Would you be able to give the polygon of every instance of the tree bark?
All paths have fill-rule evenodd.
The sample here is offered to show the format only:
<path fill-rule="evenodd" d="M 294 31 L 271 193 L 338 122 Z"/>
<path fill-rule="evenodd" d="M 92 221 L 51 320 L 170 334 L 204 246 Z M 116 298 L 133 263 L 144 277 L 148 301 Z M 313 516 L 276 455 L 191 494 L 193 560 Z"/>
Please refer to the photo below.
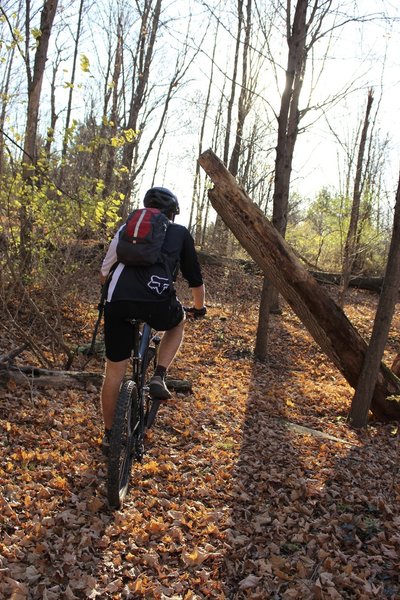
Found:
<path fill-rule="evenodd" d="M 214 183 L 214 188 L 209 191 L 209 198 L 214 208 L 222 217 L 242 245 L 257 263 L 271 282 L 279 291 L 306 327 L 315 341 L 336 366 L 353 388 L 357 386 L 367 348 L 367 344 L 355 329 L 343 311 L 323 289 L 302 265 L 283 238 L 237 183 L 218 157 L 210 149 L 200 156 L 199 161 L 202 167 Z M 391 371 L 381 363 L 370 409 L 376 417 L 382 419 L 400 419 L 400 403 L 396 400 L 388 400 L 389 396 L 400 393 L 400 383 Z"/>
<path fill-rule="evenodd" d="M 352 402 L 350 414 L 350 422 L 355 427 L 366 427 L 370 405 L 381 362 L 384 352 L 398 295 L 398 291 L 400 283 L 400 177 L 399 177 L 394 214 L 392 235 L 385 276 L 373 327 L 370 343 L 366 352 L 362 369 L 357 385 L 356 392 Z"/>

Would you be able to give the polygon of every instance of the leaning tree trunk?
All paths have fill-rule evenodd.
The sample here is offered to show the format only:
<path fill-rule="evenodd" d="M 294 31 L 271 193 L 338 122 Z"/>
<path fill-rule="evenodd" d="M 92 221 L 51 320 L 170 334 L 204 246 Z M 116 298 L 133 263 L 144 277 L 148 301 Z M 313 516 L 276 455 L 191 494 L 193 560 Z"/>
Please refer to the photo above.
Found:
<path fill-rule="evenodd" d="M 199 162 L 214 184 L 214 188 L 209 191 L 209 197 L 212 205 L 243 246 L 286 300 L 324 352 L 330 358 L 352 387 L 356 388 L 367 348 L 367 344 L 355 329 L 342 310 L 301 264 L 287 243 L 261 211 L 251 200 L 225 167 L 222 161 L 209 149 L 199 157 Z M 396 400 L 388 400 L 388 396 L 400 393 L 400 383 L 390 370 L 381 364 L 371 406 L 371 410 L 378 419 L 400 419 L 400 403 Z"/>

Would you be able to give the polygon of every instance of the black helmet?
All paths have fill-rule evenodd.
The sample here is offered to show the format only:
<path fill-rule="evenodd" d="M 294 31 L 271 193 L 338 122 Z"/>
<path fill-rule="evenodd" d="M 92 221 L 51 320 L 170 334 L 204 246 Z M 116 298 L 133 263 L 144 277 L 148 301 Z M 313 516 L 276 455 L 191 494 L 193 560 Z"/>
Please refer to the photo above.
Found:
<path fill-rule="evenodd" d="M 153 187 L 145 193 L 143 204 L 147 208 L 157 208 L 163 212 L 163 213 L 176 215 L 180 212 L 178 200 L 176 196 L 169 189 L 162 187 Z"/>

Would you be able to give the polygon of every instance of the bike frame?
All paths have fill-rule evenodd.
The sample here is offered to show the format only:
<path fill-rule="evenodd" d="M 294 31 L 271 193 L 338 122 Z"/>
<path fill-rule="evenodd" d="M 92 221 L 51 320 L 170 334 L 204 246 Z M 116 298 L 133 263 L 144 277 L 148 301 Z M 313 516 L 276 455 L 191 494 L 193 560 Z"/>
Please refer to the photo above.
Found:
<path fill-rule="evenodd" d="M 160 342 L 160 338 L 154 335 L 151 327 L 147 323 L 134 319 L 129 321 L 134 325 L 133 336 L 132 367 L 132 379 L 136 385 L 138 395 L 140 412 L 140 431 L 137 441 L 136 456 L 138 461 L 142 460 L 144 450 L 144 432 L 147 427 L 151 427 L 155 419 L 159 407 L 160 401 L 154 399 L 150 401 L 148 393 L 148 387 L 146 384 L 146 372 L 150 361 L 157 356 L 157 350 L 149 345 L 153 341 L 156 348 Z"/>
<path fill-rule="evenodd" d="M 139 413 L 140 421 L 138 434 L 136 438 L 135 449 L 134 449 L 136 458 L 139 462 L 142 460 L 144 452 L 144 435 L 149 407 L 148 406 L 148 390 L 145 380 L 148 353 L 150 344 L 152 337 L 152 332 L 151 328 L 148 324 L 136 319 L 129 320 L 133 326 L 133 340 L 132 363 L 132 380 L 136 383 L 139 405 Z"/>
<path fill-rule="evenodd" d="M 141 329 L 141 321 L 134 319 L 130 321 L 134 325 L 133 338 L 132 367 L 132 379 L 136 383 L 138 390 L 142 390 L 144 383 L 145 369 L 149 347 L 152 336 L 152 332 L 151 328 L 147 323 L 143 323 L 143 327 Z"/>

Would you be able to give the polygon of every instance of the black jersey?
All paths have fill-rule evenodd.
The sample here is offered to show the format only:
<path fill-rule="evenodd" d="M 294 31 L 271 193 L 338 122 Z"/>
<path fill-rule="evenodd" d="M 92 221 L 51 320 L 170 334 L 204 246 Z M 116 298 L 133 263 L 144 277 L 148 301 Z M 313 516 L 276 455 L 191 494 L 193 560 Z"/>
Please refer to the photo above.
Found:
<path fill-rule="evenodd" d="M 171 222 L 167 230 L 162 250 L 168 269 L 161 263 L 146 267 L 130 267 L 119 263 L 114 270 L 109 284 L 107 298 L 108 302 L 125 300 L 143 302 L 152 302 L 165 299 L 171 292 L 171 277 L 174 282 L 180 270 L 190 287 L 197 287 L 203 284 L 201 272 L 193 239 L 186 227 Z M 116 253 L 116 245 L 118 238 L 119 230 L 111 242 L 102 266 L 102 275 L 107 275 L 112 266 L 117 262 Z"/>

